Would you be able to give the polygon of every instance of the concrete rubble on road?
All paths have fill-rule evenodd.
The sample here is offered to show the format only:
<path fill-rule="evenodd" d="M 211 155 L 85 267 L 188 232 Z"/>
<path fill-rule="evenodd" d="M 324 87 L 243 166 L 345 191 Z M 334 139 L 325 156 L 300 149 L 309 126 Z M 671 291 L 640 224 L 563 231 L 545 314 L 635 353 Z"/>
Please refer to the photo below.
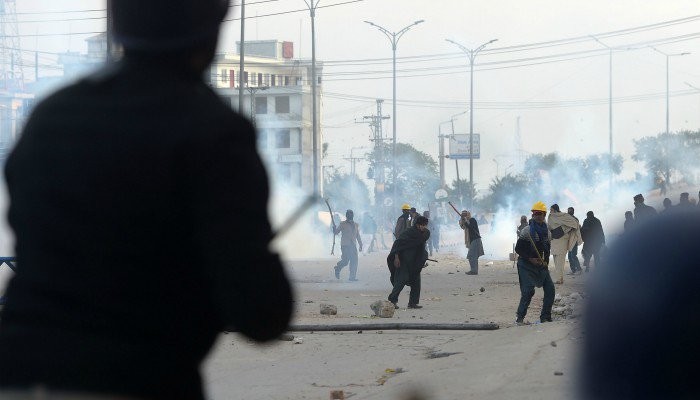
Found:
<path fill-rule="evenodd" d="M 337 315 L 337 307 L 334 305 L 329 304 L 325 303 L 321 303 L 320 306 L 320 314 L 325 315 Z"/>
<path fill-rule="evenodd" d="M 563 318 L 576 318 L 581 316 L 583 311 L 583 297 L 579 292 L 574 292 L 567 295 L 562 295 L 558 294 L 555 296 L 554 305 L 552 309 L 552 313 Z"/>
<path fill-rule="evenodd" d="M 395 308 L 394 304 L 387 300 L 377 300 L 370 305 L 370 308 L 374 311 L 375 315 L 381 318 L 391 318 L 394 316 Z"/>

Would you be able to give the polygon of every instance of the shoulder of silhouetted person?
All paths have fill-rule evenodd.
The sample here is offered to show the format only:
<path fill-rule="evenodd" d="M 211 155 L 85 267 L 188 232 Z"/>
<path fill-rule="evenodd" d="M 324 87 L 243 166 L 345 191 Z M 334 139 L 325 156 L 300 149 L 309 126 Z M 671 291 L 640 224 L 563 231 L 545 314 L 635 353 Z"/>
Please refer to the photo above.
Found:
<path fill-rule="evenodd" d="M 700 388 L 697 384 L 694 373 L 700 352 L 700 342 L 697 338 L 700 322 L 697 313 L 700 306 L 700 293 L 697 289 L 700 273 L 695 255 L 700 229 L 700 210 L 690 210 L 654 217 L 637 223 L 635 228 L 621 236 L 611 247 L 597 273 L 589 283 L 587 313 L 585 319 L 585 343 L 583 348 L 581 390 L 583 399 L 601 400 L 640 399 L 700 399 Z"/>

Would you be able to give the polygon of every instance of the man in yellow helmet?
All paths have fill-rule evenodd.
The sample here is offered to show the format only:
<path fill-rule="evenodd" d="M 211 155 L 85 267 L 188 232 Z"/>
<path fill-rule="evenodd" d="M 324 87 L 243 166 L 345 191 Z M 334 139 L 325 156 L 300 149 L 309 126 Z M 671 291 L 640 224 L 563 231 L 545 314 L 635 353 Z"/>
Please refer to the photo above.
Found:
<path fill-rule="evenodd" d="M 544 298 L 540 318 L 540 322 L 552 322 L 551 311 L 554 302 L 555 288 L 548 270 L 548 262 L 550 254 L 551 238 L 545 219 L 547 207 L 543 202 L 539 201 L 532 206 L 532 217 L 529 223 L 529 227 L 521 230 L 516 244 L 515 251 L 519 256 L 517 263 L 521 294 L 519 305 L 516 314 L 516 321 L 518 325 L 525 324 L 524 319 L 531 300 L 535 292 L 535 287 L 542 287 L 544 291 Z"/>
<path fill-rule="evenodd" d="M 404 231 L 410 227 L 409 222 L 410 212 L 411 208 L 409 204 L 405 203 L 401 206 L 402 211 L 402 215 L 397 219 L 394 230 L 394 236 L 396 240 Z"/>

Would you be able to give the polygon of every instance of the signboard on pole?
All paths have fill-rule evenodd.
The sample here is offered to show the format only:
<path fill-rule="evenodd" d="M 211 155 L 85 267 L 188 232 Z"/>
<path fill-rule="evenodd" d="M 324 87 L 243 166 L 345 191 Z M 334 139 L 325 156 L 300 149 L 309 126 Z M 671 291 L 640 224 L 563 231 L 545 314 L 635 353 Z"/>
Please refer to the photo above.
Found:
<path fill-rule="evenodd" d="M 469 152 L 470 144 L 469 134 L 455 134 L 450 136 L 449 145 L 449 159 L 480 159 L 480 134 L 473 134 L 473 139 L 471 157 Z"/>

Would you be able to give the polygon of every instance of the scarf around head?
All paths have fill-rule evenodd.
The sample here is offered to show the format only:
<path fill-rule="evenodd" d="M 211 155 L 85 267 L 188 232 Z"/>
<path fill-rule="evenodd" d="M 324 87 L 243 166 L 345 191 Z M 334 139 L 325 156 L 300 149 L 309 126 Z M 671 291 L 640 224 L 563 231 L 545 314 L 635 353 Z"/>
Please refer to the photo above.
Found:
<path fill-rule="evenodd" d="M 529 224 L 530 226 L 530 235 L 534 242 L 546 241 L 548 238 L 548 231 L 547 224 L 545 223 L 540 224 L 533 220 L 530 220 Z"/>

